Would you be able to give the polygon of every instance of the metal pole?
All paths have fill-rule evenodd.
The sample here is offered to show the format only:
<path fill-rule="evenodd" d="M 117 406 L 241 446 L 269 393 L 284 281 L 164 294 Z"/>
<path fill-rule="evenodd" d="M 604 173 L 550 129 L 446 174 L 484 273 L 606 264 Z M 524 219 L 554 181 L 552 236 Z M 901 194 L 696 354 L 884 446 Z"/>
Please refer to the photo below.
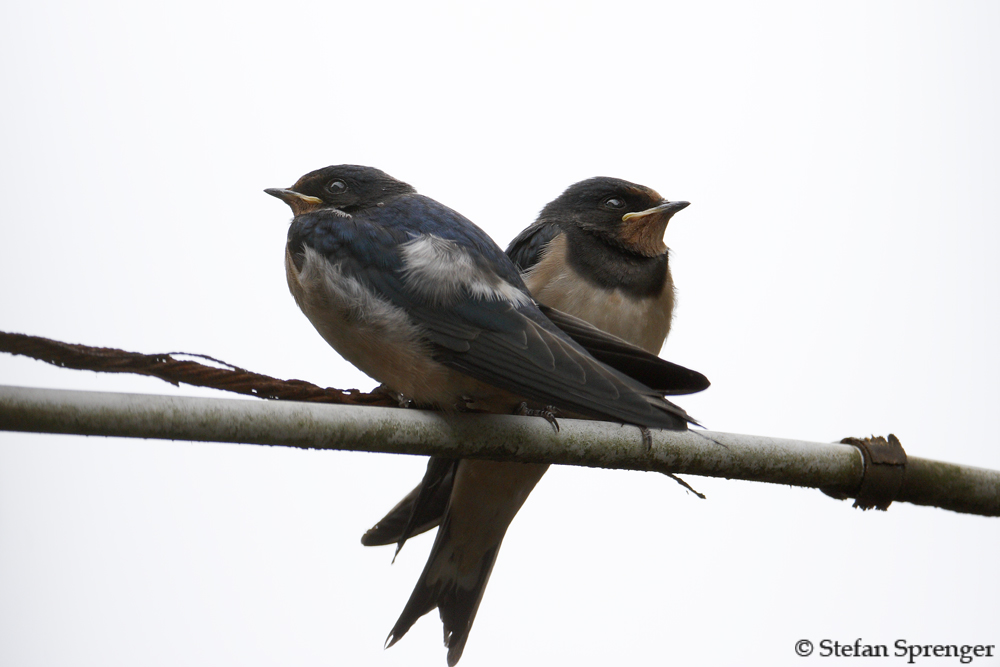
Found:
<path fill-rule="evenodd" d="M 530 462 L 692 474 L 836 490 L 849 494 L 858 487 L 863 474 L 862 456 L 853 446 L 704 431 L 652 431 L 653 446 L 648 451 L 637 427 L 601 422 L 560 419 L 558 433 L 544 419 L 497 415 L 450 414 L 415 410 L 277 401 L 260 401 L 43 389 L 0 386 L 0 430 L 255 444 Z M 1000 517 L 1000 472 L 909 457 L 905 480 L 897 500 L 941 507 L 955 511 Z"/>

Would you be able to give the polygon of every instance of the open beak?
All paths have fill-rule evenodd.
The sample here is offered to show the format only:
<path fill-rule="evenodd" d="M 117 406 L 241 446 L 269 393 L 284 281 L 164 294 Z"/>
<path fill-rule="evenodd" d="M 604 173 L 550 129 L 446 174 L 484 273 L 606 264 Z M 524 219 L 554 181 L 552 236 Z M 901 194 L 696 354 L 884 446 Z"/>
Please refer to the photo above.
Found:
<path fill-rule="evenodd" d="M 300 193 L 290 189 L 278 188 L 268 188 L 263 191 L 268 194 L 280 199 L 290 206 L 295 216 L 304 214 L 320 208 L 324 203 L 322 199 Z"/>

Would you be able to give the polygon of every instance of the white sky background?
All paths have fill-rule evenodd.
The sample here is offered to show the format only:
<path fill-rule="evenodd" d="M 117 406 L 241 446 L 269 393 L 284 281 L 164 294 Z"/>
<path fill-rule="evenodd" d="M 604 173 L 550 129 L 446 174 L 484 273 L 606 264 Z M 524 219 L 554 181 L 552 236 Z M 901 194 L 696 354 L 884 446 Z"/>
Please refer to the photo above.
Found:
<path fill-rule="evenodd" d="M 6 3 L 0 12 L 0 281 L 0 329 L 143 352 L 188 351 L 209 354 L 260 372 L 338 387 L 375 386 L 322 342 L 286 292 L 282 256 L 290 210 L 262 192 L 322 166 L 347 162 L 376 166 L 469 216 L 503 246 L 567 185 L 596 174 L 627 178 L 692 203 L 666 230 L 680 303 L 663 356 L 706 373 L 713 387 L 677 401 L 713 430 L 829 441 L 894 431 L 912 455 L 998 469 L 1000 244 L 1000 5 L 990 2 L 687 3 L 523 5 L 484 10 L 455 5 L 198 3 Z M 391 567 L 392 548 L 363 549 L 358 538 L 423 474 L 423 459 L 245 446 L 0 433 L 0 665 L 444 665 L 440 623 L 433 612 L 388 652 L 380 648 L 424 564 L 431 537 L 412 540 Z M 1000 522 L 898 503 L 887 513 L 862 513 L 812 490 L 690 477 L 703 502 L 656 474 L 556 468 L 546 476 L 509 531 L 461 664 L 803 665 L 792 649 L 796 640 L 1000 644 Z M 219 395 L 152 379 L 64 370 L 0 354 L 2 384 L 192 395 Z"/>

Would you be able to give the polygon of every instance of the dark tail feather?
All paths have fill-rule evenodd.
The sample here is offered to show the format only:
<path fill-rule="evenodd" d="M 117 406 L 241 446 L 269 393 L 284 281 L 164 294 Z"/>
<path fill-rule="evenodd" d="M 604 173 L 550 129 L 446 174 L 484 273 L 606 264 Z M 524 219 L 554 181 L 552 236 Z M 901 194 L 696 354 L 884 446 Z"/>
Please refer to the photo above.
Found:
<path fill-rule="evenodd" d="M 401 550 L 407 539 L 413 535 L 416 528 L 432 523 L 438 523 L 444 515 L 451 495 L 455 472 L 459 463 L 459 459 L 441 458 L 433 457 L 429 459 L 425 475 L 419 486 L 419 491 L 414 502 L 410 515 L 397 542 L 396 555 Z"/>
<path fill-rule="evenodd" d="M 450 547 L 451 535 L 449 522 L 446 518 L 439 531 L 427 563 L 409 599 L 386 641 L 386 648 L 390 647 L 403 637 L 418 619 L 438 607 L 443 625 L 444 643 L 448 649 L 447 660 L 449 667 L 454 667 L 461 657 L 500 547 L 499 543 L 486 551 L 473 571 L 465 574 L 459 574 L 455 568 Z"/>
<path fill-rule="evenodd" d="M 382 518 L 371 528 L 367 530 L 360 540 L 364 546 L 379 546 L 397 543 L 409 518 L 412 513 L 413 505 L 422 486 L 417 485 Z"/>
<path fill-rule="evenodd" d="M 460 659 L 498 554 L 500 545 L 499 544 L 485 553 L 480 563 L 477 582 L 470 590 L 457 587 L 446 598 L 439 600 L 438 606 L 443 625 L 444 643 L 448 649 L 447 660 L 449 667 L 454 667 Z"/>
<path fill-rule="evenodd" d="M 409 599 L 386 641 L 387 648 L 399 640 L 419 618 L 435 608 L 439 609 L 444 629 L 444 641 L 448 649 L 448 664 L 454 666 L 461 656 L 504 537 L 511 522 L 535 485 L 540 480 L 548 466 L 544 464 L 505 463 L 482 460 L 461 460 L 454 469 L 451 497 L 428 560 Z"/>
<path fill-rule="evenodd" d="M 454 474 L 458 459 L 430 458 L 424 479 L 375 525 L 364 534 L 361 541 L 364 546 L 378 546 L 397 543 L 397 553 L 409 538 L 427 531 L 439 525 L 446 509 L 454 480 Z"/>

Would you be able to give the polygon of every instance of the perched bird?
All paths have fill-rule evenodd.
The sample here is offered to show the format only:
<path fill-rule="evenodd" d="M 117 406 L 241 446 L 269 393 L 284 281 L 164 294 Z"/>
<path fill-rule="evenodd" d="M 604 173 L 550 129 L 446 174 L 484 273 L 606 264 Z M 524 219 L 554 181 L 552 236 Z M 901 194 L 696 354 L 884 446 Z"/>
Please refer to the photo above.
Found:
<path fill-rule="evenodd" d="M 570 314 L 657 355 L 670 329 L 675 295 L 669 265 L 668 249 L 662 240 L 671 216 L 690 205 L 684 201 L 669 202 L 649 188 L 616 178 L 596 177 L 574 184 L 559 197 L 544 207 L 537 221 L 522 232 L 512 241 L 506 252 L 524 274 L 525 283 L 538 303 Z"/>
<path fill-rule="evenodd" d="M 375 168 L 342 164 L 305 174 L 291 188 L 265 190 L 289 204 L 295 214 L 288 235 L 285 260 L 288 285 L 298 305 L 323 337 L 346 359 L 392 390 L 405 395 L 419 405 L 509 413 L 526 403 L 536 407 L 553 406 L 569 415 L 628 423 L 650 428 L 686 429 L 691 418 L 657 391 L 599 361 L 546 316 L 531 297 L 514 264 L 486 234 L 463 216 Z M 450 497 L 427 564 L 386 645 L 396 643 L 420 616 L 438 607 L 443 623 L 449 665 L 455 665 L 461 656 L 506 528 L 547 466 L 541 465 L 462 460 L 455 465 Z M 585 334 L 600 339 L 600 331 Z M 581 321 L 576 328 L 589 331 Z"/>
<path fill-rule="evenodd" d="M 543 208 L 537 220 L 517 236 L 505 251 L 522 273 L 528 289 L 546 315 L 598 359 L 664 394 L 683 394 L 701 391 L 710 385 L 703 375 L 655 358 L 670 330 L 675 296 L 667 249 L 662 238 L 672 215 L 690 205 L 683 201 L 669 202 L 652 189 L 616 178 L 596 177 L 575 183 Z M 439 525 L 450 495 L 455 461 L 431 459 L 424 479 L 363 536 L 362 543 L 369 546 L 397 543 L 397 551 L 408 538 Z M 640 348 L 610 343 L 606 335 L 594 339 L 592 329 L 575 325 L 569 314 Z"/>

